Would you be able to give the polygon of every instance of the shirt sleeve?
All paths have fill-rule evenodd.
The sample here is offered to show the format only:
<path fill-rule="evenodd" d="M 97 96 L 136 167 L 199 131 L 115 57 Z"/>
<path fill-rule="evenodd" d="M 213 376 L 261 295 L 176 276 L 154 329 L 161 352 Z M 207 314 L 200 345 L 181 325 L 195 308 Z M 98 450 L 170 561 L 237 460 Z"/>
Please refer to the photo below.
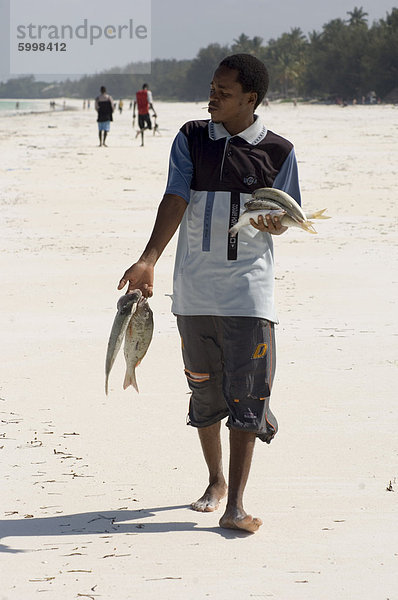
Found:
<path fill-rule="evenodd" d="M 170 194 L 175 194 L 183 198 L 188 204 L 190 199 L 190 193 L 193 170 L 193 166 L 188 146 L 188 141 L 185 135 L 181 132 L 179 132 L 174 140 L 170 154 L 168 179 L 165 193 Z"/>
<path fill-rule="evenodd" d="M 153 100 L 152 96 L 152 92 L 149 90 L 147 90 L 147 99 L 149 104 L 152 104 Z"/>
<path fill-rule="evenodd" d="M 298 174 L 298 167 L 294 149 L 292 149 L 282 166 L 273 183 L 273 187 L 286 192 L 295 199 L 297 203 L 301 206 L 301 195 Z"/>

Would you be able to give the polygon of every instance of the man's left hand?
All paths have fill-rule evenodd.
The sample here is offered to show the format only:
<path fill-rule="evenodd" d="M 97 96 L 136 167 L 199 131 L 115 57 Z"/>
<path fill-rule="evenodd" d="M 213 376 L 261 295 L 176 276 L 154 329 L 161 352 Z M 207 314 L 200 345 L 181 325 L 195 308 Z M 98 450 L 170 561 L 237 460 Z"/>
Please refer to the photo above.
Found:
<path fill-rule="evenodd" d="M 271 215 L 266 215 L 265 219 L 260 215 L 257 223 L 252 219 L 250 219 L 250 223 L 255 229 L 275 235 L 279 235 L 285 232 L 288 228 L 281 225 L 281 218 L 277 216 L 271 217 Z"/>

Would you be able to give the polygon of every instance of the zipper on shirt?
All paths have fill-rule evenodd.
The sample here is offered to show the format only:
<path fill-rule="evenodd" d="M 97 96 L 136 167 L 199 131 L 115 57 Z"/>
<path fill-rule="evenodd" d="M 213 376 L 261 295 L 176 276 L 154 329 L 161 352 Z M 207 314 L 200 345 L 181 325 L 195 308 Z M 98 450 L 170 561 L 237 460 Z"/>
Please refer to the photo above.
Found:
<path fill-rule="evenodd" d="M 223 156 L 220 171 L 220 182 L 223 178 L 223 173 L 225 158 L 228 146 L 231 139 L 231 135 L 230 137 L 227 137 L 225 142 Z"/>

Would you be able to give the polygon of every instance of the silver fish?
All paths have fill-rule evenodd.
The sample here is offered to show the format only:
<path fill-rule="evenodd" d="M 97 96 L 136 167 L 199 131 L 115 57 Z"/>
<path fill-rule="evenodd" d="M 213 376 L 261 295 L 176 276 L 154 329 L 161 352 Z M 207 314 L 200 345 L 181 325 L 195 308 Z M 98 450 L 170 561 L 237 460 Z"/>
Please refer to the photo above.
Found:
<path fill-rule="evenodd" d="M 126 333 L 127 328 L 133 315 L 137 309 L 138 304 L 142 297 L 142 293 L 139 289 L 123 296 L 118 300 L 117 307 L 117 313 L 114 320 L 108 343 L 105 368 L 105 373 L 106 377 L 105 382 L 105 393 L 108 394 L 108 383 L 109 375 Z"/>
<path fill-rule="evenodd" d="M 288 193 L 276 188 L 259 188 L 253 192 L 252 199 L 245 203 L 245 208 L 249 210 L 254 210 L 260 208 L 265 208 L 268 201 L 272 203 L 272 205 L 266 207 L 273 209 L 278 208 L 284 210 L 294 221 L 302 222 L 306 220 L 306 215 L 300 206 Z M 261 200 L 261 204 L 257 203 Z"/>
<path fill-rule="evenodd" d="M 298 227 L 311 233 L 317 233 L 310 219 L 326 219 L 331 217 L 324 215 L 325 209 L 306 214 L 300 206 L 290 195 L 283 191 L 275 188 L 259 188 L 253 192 L 252 199 L 248 200 L 244 205 L 246 209 L 240 216 L 238 221 L 228 232 L 234 237 L 242 227 L 250 225 L 250 218 L 257 222 L 260 215 L 265 218 L 266 215 L 276 216 L 280 217 L 282 226 L 289 227 Z"/>
<path fill-rule="evenodd" d="M 135 370 L 145 355 L 152 339 L 154 323 L 153 322 L 153 314 L 146 298 L 142 297 L 138 303 L 137 309 L 132 316 L 126 330 L 124 346 L 124 352 L 126 364 L 126 372 L 123 387 L 125 389 L 131 385 L 139 392 L 135 374 Z"/>
<path fill-rule="evenodd" d="M 257 224 L 259 216 L 261 216 L 265 219 L 266 215 L 277 216 L 280 218 L 281 225 L 285 227 L 295 227 L 300 228 L 313 234 L 317 233 L 313 225 L 312 219 L 328 219 L 329 217 L 323 214 L 326 210 L 326 209 L 309 213 L 307 213 L 305 221 L 297 221 L 280 209 L 268 209 L 267 207 L 263 209 L 251 210 L 247 210 L 242 213 L 237 222 L 229 231 L 232 236 L 235 236 L 241 228 L 250 225 L 250 219 L 253 219 Z"/>

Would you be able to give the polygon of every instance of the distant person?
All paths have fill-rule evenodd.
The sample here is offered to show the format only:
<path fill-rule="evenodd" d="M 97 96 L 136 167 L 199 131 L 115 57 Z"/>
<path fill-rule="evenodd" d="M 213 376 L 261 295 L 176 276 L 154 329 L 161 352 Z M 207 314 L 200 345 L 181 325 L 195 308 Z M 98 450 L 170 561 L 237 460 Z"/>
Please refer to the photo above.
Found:
<path fill-rule="evenodd" d="M 144 130 L 147 129 L 151 130 L 152 126 L 151 119 L 149 113 L 150 108 L 153 112 L 153 117 L 156 118 L 157 116 L 152 102 L 152 93 L 148 88 L 148 84 L 144 83 L 141 90 L 136 93 L 136 99 L 134 103 L 133 112 L 133 124 L 135 121 L 136 111 L 136 107 L 138 107 L 138 120 L 139 130 L 136 137 L 141 133 L 141 146 L 145 145 L 144 144 Z"/>
<path fill-rule="evenodd" d="M 101 94 L 95 98 L 95 108 L 98 114 L 97 118 L 99 135 L 99 146 L 107 146 L 105 142 L 107 135 L 110 130 L 110 122 L 113 121 L 114 102 L 112 97 L 106 93 L 106 89 L 103 85 L 100 89 Z"/>
<path fill-rule="evenodd" d="M 119 100 L 118 109 L 120 114 L 122 114 L 123 108 L 123 100 L 121 99 Z"/>

